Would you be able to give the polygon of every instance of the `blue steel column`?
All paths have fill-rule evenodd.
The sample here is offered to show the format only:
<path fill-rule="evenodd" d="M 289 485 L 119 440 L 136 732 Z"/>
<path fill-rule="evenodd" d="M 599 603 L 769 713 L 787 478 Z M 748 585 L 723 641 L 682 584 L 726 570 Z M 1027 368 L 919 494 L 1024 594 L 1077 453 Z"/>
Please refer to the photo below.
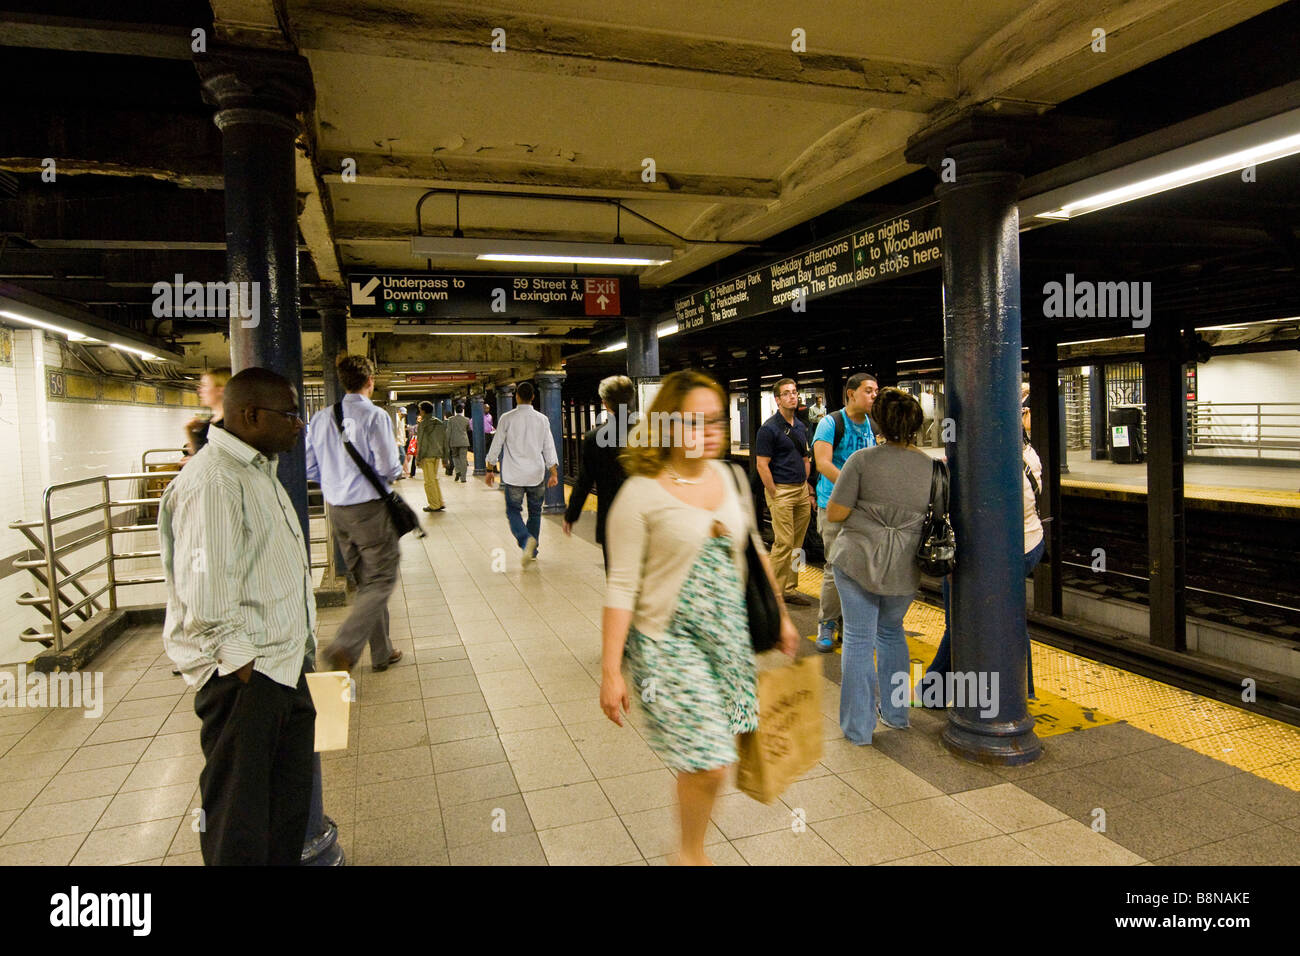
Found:
<path fill-rule="evenodd" d="M 471 445 L 474 459 L 473 474 L 478 477 L 486 474 L 486 467 L 484 461 L 487 449 L 483 434 L 484 420 L 484 393 L 476 392 L 470 396 L 470 414 L 472 430 Z"/>
<path fill-rule="evenodd" d="M 1093 365 L 1091 369 L 1089 390 L 1090 406 L 1090 456 L 1093 461 L 1107 458 L 1107 424 L 1106 367 L 1102 365 Z"/>
<path fill-rule="evenodd" d="M 219 108 L 214 120 L 222 132 L 228 280 L 258 284 L 258 321 L 232 317 L 230 323 L 231 365 L 234 372 L 257 365 L 284 375 L 301 397 L 303 373 L 298 277 L 298 240 L 295 141 L 299 133 L 297 114 L 309 108 L 315 94 L 307 59 L 296 55 L 215 44 L 210 52 L 194 58 L 205 102 Z M 314 756 L 312 796 L 302 858 L 303 865 L 342 865 L 344 859 L 334 823 L 324 816 L 319 754 Z M 305 442 L 301 440 L 294 449 L 278 457 L 278 475 L 298 513 L 306 541 L 310 542 L 305 465 Z M 311 671 L 313 663 L 308 657 L 304 667 Z"/>
<path fill-rule="evenodd" d="M 635 382 L 658 378 L 660 374 L 659 352 L 657 330 L 657 322 L 654 317 L 640 316 L 628 316 L 625 320 L 626 344 L 626 357 L 629 377 Z"/>
<path fill-rule="evenodd" d="M 565 378 L 565 372 L 557 369 L 537 372 L 534 378 L 537 388 L 537 407 L 549 420 L 558 461 L 558 475 L 564 476 L 564 448 L 562 436 L 562 384 Z M 565 510 L 564 483 L 562 479 L 556 486 L 547 488 L 543 510 L 544 514 L 561 513 Z"/>
<path fill-rule="evenodd" d="M 997 675 L 997 692 L 987 711 L 968 697 L 952 709 L 942 739 L 950 751 L 973 761 L 1011 765 L 1030 762 L 1042 754 L 1027 705 L 1026 592 L 1023 571 L 1022 429 L 1020 417 L 1021 333 L 1017 193 L 1020 174 L 1010 171 L 1012 159 L 1006 138 L 975 134 L 978 117 L 923 138 L 906 154 L 942 172 L 945 157 L 955 161 L 955 180 L 937 186 L 943 242 L 943 279 L 947 413 L 955 422 L 955 441 L 946 447 L 953 478 L 951 509 L 958 552 L 951 601 L 953 671 L 990 684 Z"/>
<path fill-rule="evenodd" d="M 499 427 L 502 416 L 514 408 L 515 385 L 510 383 L 495 386 L 495 396 L 497 407 L 497 414 L 494 420 L 495 426 Z"/>

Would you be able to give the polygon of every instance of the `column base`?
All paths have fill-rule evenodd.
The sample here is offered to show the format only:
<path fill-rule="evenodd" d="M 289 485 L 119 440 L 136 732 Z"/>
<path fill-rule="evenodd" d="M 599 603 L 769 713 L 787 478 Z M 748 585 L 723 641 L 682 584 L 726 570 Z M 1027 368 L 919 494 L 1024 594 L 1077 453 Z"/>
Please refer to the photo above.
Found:
<path fill-rule="evenodd" d="M 992 721 L 970 720 L 954 709 L 949 714 L 949 720 L 941 736 L 944 746 L 955 755 L 972 762 L 1008 766 L 1016 766 L 1030 763 L 1041 757 L 1043 750 L 1042 742 L 1034 732 L 1035 721 L 1031 715 L 1017 721 Z"/>
<path fill-rule="evenodd" d="M 300 866 L 345 866 L 345 857 L 343 849 L 338 843 L 338 829 L 332 818 L 323 817 L 324 829 L 304 846 Z"/>

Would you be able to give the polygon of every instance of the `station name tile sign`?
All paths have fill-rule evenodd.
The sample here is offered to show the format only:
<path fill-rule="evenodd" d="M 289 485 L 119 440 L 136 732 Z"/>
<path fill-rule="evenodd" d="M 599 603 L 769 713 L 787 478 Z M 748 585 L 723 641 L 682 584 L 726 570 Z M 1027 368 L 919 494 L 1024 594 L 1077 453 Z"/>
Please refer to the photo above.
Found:
<path fill-rule="evenodd" d="M 687 331 L 735 321 L 790 307 L 798 299 L 810 300 L 939 266 L 941 262 L 941 229 L 938 223 L 938 203 L 932 202 L 909 211 L 818 243 L 789 257 L 736 276 L 676 300 L 675 315 L 679 331 Z"/>
<path fill-rule="evenodd" d="M 351 315 L 357 318 L 431 319 L 448 318 L 467 319 L 613 317 L 639 314 L 639 285 L 634 277 L 597 277 L 562 275 L 512 275 L 493 273 L 469 274 L 352 272 L 349 276 Z"/>

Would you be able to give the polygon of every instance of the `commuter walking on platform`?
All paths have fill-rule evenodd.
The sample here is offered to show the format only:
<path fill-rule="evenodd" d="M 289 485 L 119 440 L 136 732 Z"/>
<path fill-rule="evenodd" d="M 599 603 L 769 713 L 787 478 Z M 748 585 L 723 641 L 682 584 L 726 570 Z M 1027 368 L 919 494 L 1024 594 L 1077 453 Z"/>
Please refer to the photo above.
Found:
<path fill-rule="evenodd" d="M 298 865 L 307 829 L 312 786 L 315 712 L 304 675 L 304 663 L 314 653 L 315 607 L 308 551 L 293 502 L 276 476 L 277 455 L 296 447 L 302 428 L 295 391 L 284 378 L 263 368 L 248 368 L 225 384 L 224 419 L 208 431 L 206 444 L 163 494 L 159 510 L 160 550 L 168 595 L 163 637 L 166 652 L 197 692 L 194 701 L 205 764 L 199 779 L 205 825 L 199 828 L 201 852 L 206 865 Z"/>
<path fill-rule="evenodd" d="M 601 380 L 598 391 L 607 415 L 605 423 L 589 431 L 583 438 L 578 478 L 572 490 L 562 525 L 565 534 L 570 536 L 572 527 L 579 519 L 586 500 L 594 484 L 597 495 L 597 508 L 595 538 L 602 548 L 604 564 L 608 572 L 609 554 L 606 540 L 607 514 L 626 476 L 618 457 L 623 447 L 618 441 L 619 435 L 626 436 L 626 431 L 621 425 L 630 422 L 634 412 L 635 386 L 630 378 L 619 375 Z"/>
<path fill-rule="evenodd" d="M 783 378 L 773 387 L 779 410 L 759 428 L 756 440 L 756 467 L 765 489 L 766 502 L 770 513 L 774 538 L 771 553 L 772 566 L 786 603 L 807 606 L 812 600 L 796 590 L 797 572 L 792 563 L 793 552 L 802 547 L 810 516 L 814 492 L 808 485 L 810 470 L 808 435 L 802 422 L 795 416 L 799 401 L 798 386 L 793 379 Z"/>
<path fill-rule="evenodd" d="M 427 504 L 424 510 L 428 512 L 442 511 L 445 507 L 441 493 L 437 471 L 439 463 L 445 458 L 448 452 L 446 424 L 436 416 L 432 402 L 424 401 L 419 404 L 420 412 L 417 426 L 416 455 L 423 470 Z"/>
<path fill-rule="evenodd" d="M 548 417 L 531 407 L 535 392 L 532 383 L 522 382 L 516 388 L 517 406 L 502 416 L 486 457 L 486 485 L 492 487 L 495 471 L 499 463 L 507 517 L 511 531 L 522 551 L 521 564 L 526 568 L 536 557 L 540 532 L 543 502 L 546 488 L 558 485 L 558 459 Z M 522 519 L 522 506 L 526 497 L 528 508 L 527 523 Z"/>
<path fill-rule="evenodd" d="M 197 389 L 198 403 L 208 410 L 208 414 L 197 415 L 186 424 L 187 441 L 186 446 L 187 456 L 193 456 L 207 443 L 209 426 L 222 422 L 223 414 L 223 395 L 225 387 L 231 377 L 231 369 L 222 367 L 204 372 L 200 377 Z"/>
<path fill-rule="evenodd" d="M 844 463 L 855 451 L 876 446 L 876 440 L 869 416 L 878 390 L 877 380 L 868 373 L 856 373 L 846 380 L 843 408 L 821 419 L 813 439 L 814 460 L 819 473 L 816 491 L 818 529 L 822 537 L 825 562 L 820 601 L 819 625 L 816 645 L 819 652 L 828 653 L 834 649 L 836 626 L 842 616 L 840 602 L 829 556 L 843 523 L 828 522 L 826 510 L 834 484 Z"/>
<path fill-rule="evenodd" d="M 1031 416 L 1028 404 L 1028 388 L 1022 389 L 1022 490 L 1024 525 L 1024 575 L 1029 578 L 1045 553 L 1045 540 L 1043 524 L 1039 514 L 1039 501 L 1042 485 L 1042 465 L 1038 455 L 1030 443 Z M 932 701 L 937 702 L 935 692 L 925 692 L 928 686 L 943 686 L 943 706 L 951 703 L 947 699 L 948 675 L 951 671 L 950 576 L 945 576 L 942 587 L 945 612 L 945 629 L 941 642 L 920 686 L 915 690 L 916 699 L 927 705 Z M 1027 697 L 1035 698 L 1029 637 L 1026 627 Z"/>
<path fill-rule="evenodd" d="M 313 415 L 308 431 L 306 452 L 307 478 L 320 482 L 332 527 L 357 588 L 355 604 L 322 658 L 334 670 L 352 670 L 368 643 L 372 668 L 381 672 L 400 659 L 403 653 L 390 642 L 388 600 L 396 585 L 400 558 L 399 538 L 385 503 L 348 451 L 348 444 L 368 463 L 380 479 L 394 480 L 404 474 L 392 436 L 393 423 L 385 411 L 372 403 L 375 367 L 366 356 L 343 354 L 337 360 L 338 379 L 346 392 L 340 404 L 324 407 Z"/>
<path fill-rule="evenodd" d="M 665 376 L 651 408 L 641 419 L 621 458 L 628 474 L 608 518 L 609 565 L 602 628 L 601 709 L 619 726 L 635 693 L 646 707 L 649 745 L 676 775 L 681 827 L 679 865 L 708 865 L 704 842 L 717 792 L 737 757 L 736 734 L 755 731 L 758 719 L 755 661 L 749 634 L 745 596 L 746 548 L 756 521 L 744 472 L 717 459 L 723 453 L 727 431 L 726 395 L 713 379 L 691 370 Z M 797 650 L 798 633 L 781 603 L 781 647 L 790 656 Z M 679 416 L 681 429 L 656 427 L 668 416 Z M 625 649 L 632 689 L 628 688 L 621 670 Z M 764 554 L 762 561 L 780 601 L 771 567 Z"/>
<path fill-rule="evenodd" d="M 448 438 L 448 445 L 454 468 L 456 482 L 466 482 L 467 466 L 467 455 L 470 444 L 470 423 L 464 414 L 464 405 L 456 405 L 454 414 L 446 420 Z"/>
<path fill-rule="evenodd" d="M 906 391 L 887 387 L 874 402 L 875 416 L 887 444 L 857 451 L 843 464 L 825 510 L 828 522 L 843 523 L 830 555 L 844 619 L 840 724 L 846 738 L 859 745 L 870 744 L 878 715 L 887 725 L 901 730 L 909 726 L 906 694 L 894 693 L 900 679 L 907 688 L 909 657 L 902 622 L 921 578 L 916 556 L 930 496 L 932 460 L 911 441 L 924 420 L 920 404 Z"/>

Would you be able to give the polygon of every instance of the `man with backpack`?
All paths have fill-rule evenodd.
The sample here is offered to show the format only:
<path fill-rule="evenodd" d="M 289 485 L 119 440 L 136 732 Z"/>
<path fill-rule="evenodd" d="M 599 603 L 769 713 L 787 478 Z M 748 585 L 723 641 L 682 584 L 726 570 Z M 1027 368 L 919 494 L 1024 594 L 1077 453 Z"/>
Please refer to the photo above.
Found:
<path fill-rule="evenodd" d="M 845 462 L 855 451 L 875 446 L 876 439 L 869 415 L 878 391 L 877 379 L 868 373 L 856 373 L 848 378 L 845 385 L 845 407 L 821 419 L 814 434 L 812 449 L 816 467 L 820 474 L 816 489 L 818 525 L 823 541 L 825 564 L 821 593 L 817 649 L 823 653 L 832 652 L 836 643 L 835 633 L 837 620 L 841 618 L 841 609 L 829 558 L 832 547 L 843 525 L 827 521 L 826 510 L 835 482 Z"/>

